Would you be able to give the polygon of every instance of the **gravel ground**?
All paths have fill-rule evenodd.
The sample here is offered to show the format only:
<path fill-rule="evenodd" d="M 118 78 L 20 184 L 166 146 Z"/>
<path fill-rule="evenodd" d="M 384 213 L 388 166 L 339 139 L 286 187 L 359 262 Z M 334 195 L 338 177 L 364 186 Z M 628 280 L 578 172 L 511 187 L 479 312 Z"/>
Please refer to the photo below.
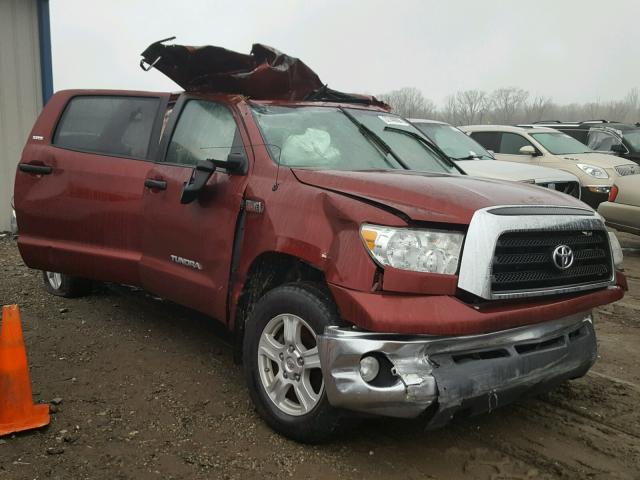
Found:
<path fill-rule="evenodd" d="M 239 366 L 233 363 L 229 336 L 208 318 L 140 291 L 114 286 L 100 287 L 92 297 L 70 300 L 49 296 L 42 289 L 40 273 L 24 267 L 13 239 L 0 238 L 0 304 L 20 303 L 36 402 L 52 403 L 51 423 L 46 429 L 0 438 L 0 479 L 104 479 L 188 478 L 263 479 L 295 477 L 313 479 L 536 479 L 540 478 L 595 479 L 640 479 L 640 314 L 640 238 L 621 234 L 631 292 L 620 302 L 598 310 L 596 320 L 601 356 L 587 377 L 568 383 L 550 394 L 522 401 L 488 415 L 460 421 L 436 432 L 425 432 L 418 422 L 384 419 L 368 420 L 332 442 L 317 446 L 298 445 L 273 433 L 259 419 L 250 404 Z"/>

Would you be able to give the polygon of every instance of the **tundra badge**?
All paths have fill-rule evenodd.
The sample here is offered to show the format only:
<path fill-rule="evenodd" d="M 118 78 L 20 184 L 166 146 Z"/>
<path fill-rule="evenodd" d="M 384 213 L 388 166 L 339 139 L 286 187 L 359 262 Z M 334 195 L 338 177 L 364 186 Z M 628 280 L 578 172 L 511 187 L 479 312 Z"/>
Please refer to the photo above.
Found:
<path fill-rule="evenodd" d="M 181 257 L 176 255 L 170 255 L 170 258 L 172 262 L 185 266 L 193 268 L 199 270 L 203 270 L 202 266 L 199 262 Z"/>

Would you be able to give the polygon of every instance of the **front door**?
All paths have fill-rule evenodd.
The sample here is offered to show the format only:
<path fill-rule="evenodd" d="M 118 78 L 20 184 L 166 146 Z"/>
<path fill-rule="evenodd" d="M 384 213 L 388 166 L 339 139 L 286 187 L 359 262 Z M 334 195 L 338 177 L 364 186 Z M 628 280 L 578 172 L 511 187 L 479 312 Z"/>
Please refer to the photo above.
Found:
<path fill-rule="evenodd" d="M 495 153 L 496 159 L 506 161 L 531 164 L 539 164 L 539 157 L 532 155 L 519 153 L 522 147 L 529 146 L 535 148 L 528 139 L 523 136 L 516 133 L 508 132 L 502 132 L 500 138 L 499 144 Z"/>
<path fill-rule="evenodd" d="M 222 103 L 189 96 L 182 96 L 172 114 L 158 160 L 148 174 L 143 197 L 144 210 L 143 253 L 140 268 L 142 284 L 145 289 L 163 297 L 224 320 L 226 315 L 226 300 L 236 226 L 242 205 L 247 176 L 230 174 L 221 168 L 215 171 L 199 197 L 190 204 L 181 204 L 181 195 L 184 184 L 188 181 L 197 162 L 212 158 L 224 161 L 232 149 L 244 148 L 242 139 L 245 134 L 239 128 L 231 108 Z"/>

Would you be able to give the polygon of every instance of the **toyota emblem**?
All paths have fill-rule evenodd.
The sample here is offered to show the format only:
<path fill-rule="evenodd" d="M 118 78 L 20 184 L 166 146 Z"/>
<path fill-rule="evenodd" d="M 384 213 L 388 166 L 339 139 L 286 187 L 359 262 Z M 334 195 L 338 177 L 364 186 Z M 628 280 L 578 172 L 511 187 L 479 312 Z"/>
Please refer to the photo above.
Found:
<path fill-rule="evenodd" d="M 560 270 L 565 270 L 569 268 L 573 265 L 574 259 L 574 253 L 570 246 L 564 245 L 558 245 L 554 250 L 552 254 L 552 259 L 555 266 Z"/>

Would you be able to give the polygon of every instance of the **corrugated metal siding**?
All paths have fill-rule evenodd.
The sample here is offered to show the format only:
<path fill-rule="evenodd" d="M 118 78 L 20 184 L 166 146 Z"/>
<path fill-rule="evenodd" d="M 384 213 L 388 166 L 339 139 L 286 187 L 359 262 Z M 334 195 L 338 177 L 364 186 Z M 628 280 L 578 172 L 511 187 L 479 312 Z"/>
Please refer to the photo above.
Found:
<path fill-rule="evenodd" d="M 42 107 L 42 97 L 37 10 L 37 0 L 0 0 L 0 231 L 9 230 L 10 203 L 13 193 L 13 185 L 16 167 L 28 135 Z"/>

